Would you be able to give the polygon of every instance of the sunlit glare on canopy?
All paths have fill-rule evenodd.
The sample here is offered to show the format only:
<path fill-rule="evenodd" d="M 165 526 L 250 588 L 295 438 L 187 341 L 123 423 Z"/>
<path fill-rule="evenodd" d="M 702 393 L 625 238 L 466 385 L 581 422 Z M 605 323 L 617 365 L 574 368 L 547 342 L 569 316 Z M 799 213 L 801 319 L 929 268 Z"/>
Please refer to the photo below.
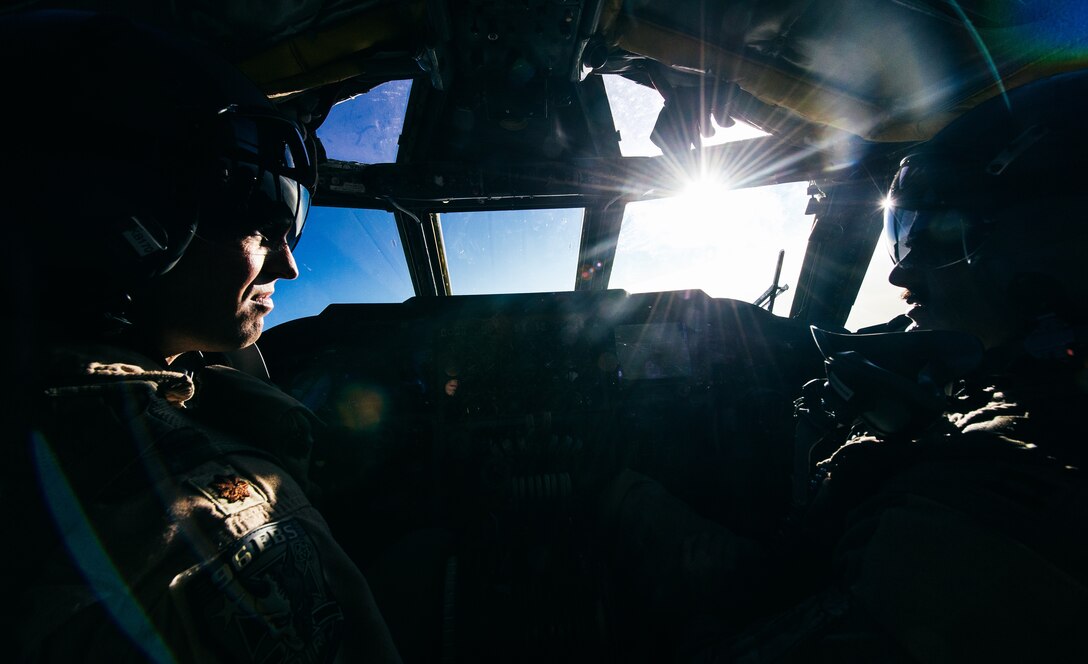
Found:
<path fill-rule="evenodd" d="M 623 157 L 662 155 L 662 151 L 649 139 L 665 101 L 657 91 L 618 75 L 603 75 L 603 79 L 615 126 L 620 134 L 620 149 Z M 741 121 L 727 129 L 712 121 L 715 132 L 711 138 L 702 138 L 702 146 L 706 147 L 731 142 L 766 136 L 766 133 Z"/>
<path fill-rule="evenodd" d="M 681 214 L 705 216 L 714 214 L 716 209 L 720 208 L 723 200 L 727 200 L 731 189 L 726 182 L 708 176 L 704 176 L 688 184 L 681 192 L 676 202 Z"/>
<path fill-rule="evenodd" d="M 888 322 L 893 318 L 906 312 L 907 306 L 901 297 L 902 289 L 889 283 L 888 278 L 893 266 L 886 244 L 881 240 L 875 248 L 867 272 L 845 326 L 849 330 L 856 331 L 860 328 Z"/>
<path fill-rule="evenodd" d="M 627 205 L 618 243 L 616 257 L 609 286 L 635 292 L 700 289 L 712 296 L 753 301 L 772 284 L 779 250 L 786 251 L 780 283 L 791 287 L 777 299 L 774 312 L 784 315 L 788 314 L 813 218 L 804 215 L 807 186 L 805 182 L 730 191 L 721 182 L 703 181 L 692 184 L 682 195 L 671 198 L 631 203 Z"/>

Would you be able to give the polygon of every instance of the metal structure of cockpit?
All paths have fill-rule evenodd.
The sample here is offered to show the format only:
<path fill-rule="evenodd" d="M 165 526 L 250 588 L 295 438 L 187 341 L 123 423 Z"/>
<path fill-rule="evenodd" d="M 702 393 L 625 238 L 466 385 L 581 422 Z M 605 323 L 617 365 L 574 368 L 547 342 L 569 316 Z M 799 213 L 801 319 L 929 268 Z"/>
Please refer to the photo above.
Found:
<path fill-rule="evenodd" d="M 928 0 L 735 2 L 603 0 L 342 0 L 305 2 L 253 12 L 245 6 L 191 0 L 156 9 L 137 2 L 110 3 L 107 8 L 189 33 L 232 58 L 286 110 L 315 130 L 335 103 L 393 79 L 415 79 L 396 164 L 322 163 L 318 204 L 386 209 L 395 214 L 416 295 L 445 295 L 451 293 L 435 211 L 577 206 L 585 208 L 575 290 L 606 289 L 625 203 L 647 194 L 668 195 L 682 178 L 712 163 L 736 187 L 795 181 L 815 181 L 813 212 L 819 212 L 790 317 L 841 326 L 853 300 L 877 235 L 872 208 L 903 150 L 925 139 L 965 109 L 1033 78 L 1086 65 L 1073 2 L 1032 3 Z M 663 157 L 622 158 L 600 74 L 617 74 L 657 90 L 666 101 L 654 133 Z M 723 127 L 737 119 L 767 131 L 769 137 L 694 151 L 712 118 Z M 92 6 L 96 3 L 37 2 L 29 6 Z"/>
<path fill-rule="evenodd" d="M 319 153 L 318 206 L 382 209 L 394 216 L 415 296 L 402 304 L 333 304 L 321 314 L 274 327 L 260 340 L 275 382 L 323 417 L 332 432 L 313 469 L 327 499 L 321 509 L 368 577 L 407 661 L 654 661 L 638 647 L 638 630 L 617 630 L 624 599 L 593 565 L 594 534 L 585 531 L 588 489 L 622 466 L 646 471 L 707 515 L 763 535 L 788 504 L 793 466 L 792 405 L 803 383 L 822 371 L 807 325 L 843 326 L 880 234 L 880 200 L 901 157 L 968 108 L 1027 81 L 1088 65 L 1077 2 L 1024 3 L 977 0 L 671 0 L 306 0 L 267 8 L 208 0 L 29 3 L 23 6 L 100 6 L 191 34 L 234 61 L 313 136 L 337 103 L 393 80 L 413 80 L 395 163 L 354 163 Z M 628 294 L 608 287 L 626 204 L 671 195 L 708 169 L 737 187 L 811 182 L 807 211 L 814 219 L 791 310 L 773 315 L 751 304 L 693 292 Z M 573 292 L 452 297 L 442 232 L 441 213 L 564 207 L 584 209 Z M 657 91 L 665 101 L 653 133 L 660 157 L 624 157 L 601 75 L 616 75 Z M 724 127 L 737 120 L 763 130 L 767 136 L 696 149 L 712 121 Z M 430 579 L 432 593 L 414 593 L 416 578 Z M 400 554 L 401 571 L 381 567 Z M 427 639 L 411 640 L 414 625 Z"/>

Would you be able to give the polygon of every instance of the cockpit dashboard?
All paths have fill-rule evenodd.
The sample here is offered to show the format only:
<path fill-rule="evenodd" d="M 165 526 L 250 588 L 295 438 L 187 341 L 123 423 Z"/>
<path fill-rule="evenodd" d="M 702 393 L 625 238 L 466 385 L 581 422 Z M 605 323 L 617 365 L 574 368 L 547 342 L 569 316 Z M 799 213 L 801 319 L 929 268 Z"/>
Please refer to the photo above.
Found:
<path fill-rule="evenodd" d="M 441 543 L 405 545 L 405 552 L 443 552 L 431 563 L 413 560 L 408 576 L 435 569 L 432 583 L 415 604 L 441 606 L 457 615 L 460 638 L 474 644 L 474 661 L 503 661 L 530 639 L 541 654 L 569 661 L 593 661 L 593 653 L 610 651 L 595 615 L 581 615 L 603 599 L 592 561 L 596 511 L 607 483 L 626 467 L 652 477 L 704 515 L 756 537 L 770 536 L 788 510 L 793 450 L 792 404 L 804 382 L 822 372 L 821 360 L 806 326 L 744 302 L 711 298 L 699 290 L 635 294 L 611 291 L 417 298 L 398 304 L 330 305 L 321 315 L 279 325 L 262 336 L 261 345 L 276 383 L 319 415 L 327 428 L 311 464 L 321 509 L 344 547 L 363 566 L 394 632 L 401 629 L 396 598 L 409 586 L 397 571 L 397 542 L 435 536 Z M 403 613 L 419 620 L 418 606 Z"/>

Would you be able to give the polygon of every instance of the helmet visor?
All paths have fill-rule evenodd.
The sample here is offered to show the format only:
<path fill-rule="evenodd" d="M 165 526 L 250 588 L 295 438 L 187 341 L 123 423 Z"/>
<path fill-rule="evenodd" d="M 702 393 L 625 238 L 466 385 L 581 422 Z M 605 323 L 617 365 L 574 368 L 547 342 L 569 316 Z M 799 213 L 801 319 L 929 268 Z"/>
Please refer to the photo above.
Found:
<path fill-rule="evenodd" d="M 912 210 L 889 203 L 884 209 L 884 236 L 893 262 L 897 265 L 907 261 L 912 265 L 923 267 L 945 267 L 959 262 L 970 261 L 981 245 L 982 237 L 979 226 L 968 213 L 956 208 Z"/>
<path fill-rule="evenodd" d="M 301 235 L 309 209 L 312 190 L 316 184 L 316 169 L 300 132 L 294 124 L 282 117 L 263 109 L 248 110 L 231 105 L 217 114 L 215 149 L 223 169 L 221 182 L 202 214 L 201 235 L 205 237 L 235 237 L 256 231 L 277 242 L 282 238 L 290 249 L 294 249 Z"/>
<path fill-rule="evenodd" d="M 249 108 L 232 105 L 219 111 L 217 115 L 217 148 L 225 159 L 259 165 L 264 170 L 290 178 L 312 191 L 316 184 L 316 167 L 297 125 L 272 111 L 260 108 Z"/>
<path fill-rule="evenodd" d="M 971 260 L 985 238 L 988 225 L 983 211 L 989 207 L 989 201 L 964 172 L 971 172 L 958 164 L 927 162 L 911 156 L 902 163 L 894 179 L 884 207 L 884 236 L 893 262 L 898 265 L 909 259 L 911 266 L 942 267 Z"/>
<path fill-rule="evenodd" d="M 228 169 L 226 181 L 205 196 L 200 218 L 198 234 L 205 239 L 228 242 L 258 232 L 277 246 L 282 241 L 293 251 L 299 240 L 309 211 L 311 198 L 309 189 L 288 176 L 276 174 L 251 163 L 235 162 Z"/>

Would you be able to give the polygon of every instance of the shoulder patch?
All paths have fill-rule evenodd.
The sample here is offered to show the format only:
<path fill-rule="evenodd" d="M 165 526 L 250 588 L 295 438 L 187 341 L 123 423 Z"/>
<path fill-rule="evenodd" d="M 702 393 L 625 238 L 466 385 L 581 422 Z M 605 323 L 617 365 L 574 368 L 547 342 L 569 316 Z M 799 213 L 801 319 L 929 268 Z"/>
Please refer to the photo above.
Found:
<path fill-rule="evenodd" d="M 216 661 L 275 663 L 292 662 L 303 664 L 332 661 L 339 645 L 343 615 L 339 605 L 331 596 L 325 581 L 317 548 L 300 522 L 290 519 L 257 528 L 235 542 L 214 559 L 179 574 L 170 584 L 171 594 L 179 609 L 198 658 Z"/>
<path fill-rule="evenodd" d="M 244 478 L 230 466 L 223 466 L 220 470 L 190 477 L 188 483 L 215 505 L 217 510 L 225 516 L 230 516 L 255 506 L 267 503 L 267 498 L 256 484 Z"/>

